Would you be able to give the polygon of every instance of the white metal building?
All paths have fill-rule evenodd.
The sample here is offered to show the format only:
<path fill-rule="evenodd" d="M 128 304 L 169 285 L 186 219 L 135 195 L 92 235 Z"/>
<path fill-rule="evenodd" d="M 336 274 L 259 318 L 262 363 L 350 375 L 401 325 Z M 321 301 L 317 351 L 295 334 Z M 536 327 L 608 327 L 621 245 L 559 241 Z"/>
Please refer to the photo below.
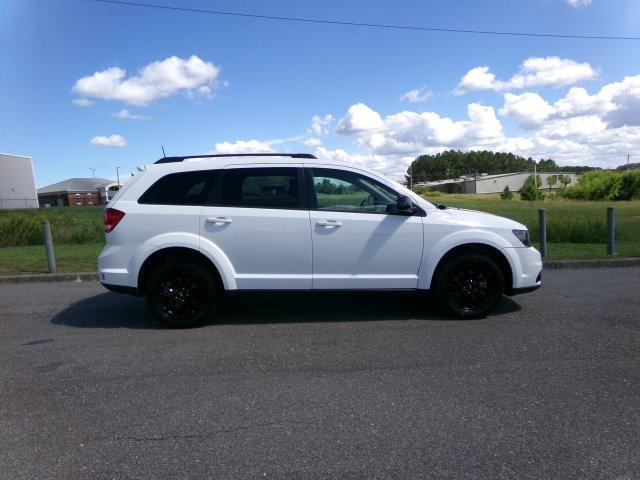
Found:
<path fill-rule="evenodd" d="M 447 193 L 475 193 L 480 194 L 501 193 L 507 185 L 512 192 L 516 192 L 520 191 L 528 177 L 532 175 L 532 172 L 516 172 L 504 174 L 469 176 L 458 178 L 424 183 L 419 185 L 426 185 L 432 190 Z M 571 185 L 576 182 L 577 177 L 575 173 L 563 172 L 538 172 L 541 182 L 540 189 L 556 189 L 562 187 L 561 177 L 567 177 L 570 181 L 567 185 Z M 555 177 L 556 181 L 552 186 L 548 182 L 549 177 Z"/>
<path fill-rule="evenodd" d="M 0 153 L 0 209 L 38 208 L 38 198 L 36 193 L 33 163 L 31 157 Z"/>

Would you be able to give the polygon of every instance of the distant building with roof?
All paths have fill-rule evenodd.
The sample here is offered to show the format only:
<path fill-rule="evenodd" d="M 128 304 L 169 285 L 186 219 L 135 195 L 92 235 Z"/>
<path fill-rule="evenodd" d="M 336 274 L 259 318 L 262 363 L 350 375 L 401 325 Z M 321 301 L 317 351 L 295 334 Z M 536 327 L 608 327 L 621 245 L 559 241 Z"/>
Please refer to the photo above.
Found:
<path fill-rule="evenodd" d="M 32 158 L 27 156 L 0 153 L 0 209 L 34 208 L 38 208 L 38 199 L 36 193 L 34 172 Z"/>
<path fill-rule="evenodd" d="M 430 190 L 448 193 L 463 193 L 484 194 L 501 193 L 507 185 L 512 192 L 517 192 L 521 190 L 528 177 L 532 175 L 532 172 L 515 172 L 510 173 L 491 175 L 483 174 L 472 176 L 464 176 L 459 178 L 420 183 L 416 186 L 428 186 Z M 567 172 L 540 172 L 536 175 L 540 176 L 541 184 L 537 186 L 542 189 L 556 189 L 562 187 L 561 177 L 567 177 L 570 181 L 566 184 L 570 185 L 576 182 L 577 177 L 575 173 Z M 547 180 L 551 177 L 556 177 L 556 182 L 550 186 Z"/>
<path fill-rule="evenodd" d="M 110 179 L 98 178 L 72 178 L 37 189 L 37 194 L 38 200 L 41 207 L 53 207 L 60 206 L 77 207 L 92 206 L 107 203 L 110 199 L 119 189 L 118 183 Z"/>

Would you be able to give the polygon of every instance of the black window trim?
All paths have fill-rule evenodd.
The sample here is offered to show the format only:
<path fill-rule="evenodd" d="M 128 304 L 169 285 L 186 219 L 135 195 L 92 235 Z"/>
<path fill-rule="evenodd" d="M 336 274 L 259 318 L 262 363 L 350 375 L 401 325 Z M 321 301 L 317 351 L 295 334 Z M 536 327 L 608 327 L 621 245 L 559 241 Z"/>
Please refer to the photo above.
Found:
<path fill-rule="evenodd" d="M 356 175 L 361 175 L 393 191 L 398 196 L 403 195 L 394 189 L 371 177 L 362 173 L 338 168 L 334 166 L 329 165 L 327 166 L 307 166 L 304 168 L 305 172 L 305 182 L 308 193 L 308 207 L 310 211 L 328 212 L 326 213 L 335 212 L 358 214 L 384 215 L 403 216 L 418 216 L 425 217 L 426 213 L 420 206 L 416 205 L 416 210 L 411 214 L 399 212 L 372 212 L 364 211 L 342 210 L 335 209 L 329 210 L 319 209 L 318 206 L 314 183 L 313 169 L 335 170 L 341 172 L 347 172 Z"/>
<path fill-rule="evenodd" d="M 307 203 L 307 190 L 305 186 L 303 167 L 295 165 L 288 166 L 286 165 L 262 165 L 258 166 L 248 165 L 236 165 L 221 169 L 215 181 L 211 190 L 205 199 L 205 207 L 245 208 L 272 210 L 308 210 Z M 227 205 L 222 202 L 222 183 L 227 172 L 231 170 L 245 169 L 295 169 L 298 188 L 298 206 L 285 208 L 281 207 L 263 206 Z"/>

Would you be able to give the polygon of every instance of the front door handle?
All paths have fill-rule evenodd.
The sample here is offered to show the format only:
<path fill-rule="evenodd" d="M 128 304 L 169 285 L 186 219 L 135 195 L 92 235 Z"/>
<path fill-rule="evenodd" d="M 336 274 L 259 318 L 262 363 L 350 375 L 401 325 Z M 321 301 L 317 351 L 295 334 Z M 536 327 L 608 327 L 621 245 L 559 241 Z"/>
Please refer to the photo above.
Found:
<path fill-rule="evenodd" d="M 342 224 L 341 222 L 334 220 L 322 220 L 316 222 L 316 226 L 327 228 L 339 228 Z"/>
<path fill-rule="evenodd" d="M 215 224 L 230 224 L 232 221 L 232 219 L 225 217 L 207 217 L 206 219 L 206 223 Z"/>

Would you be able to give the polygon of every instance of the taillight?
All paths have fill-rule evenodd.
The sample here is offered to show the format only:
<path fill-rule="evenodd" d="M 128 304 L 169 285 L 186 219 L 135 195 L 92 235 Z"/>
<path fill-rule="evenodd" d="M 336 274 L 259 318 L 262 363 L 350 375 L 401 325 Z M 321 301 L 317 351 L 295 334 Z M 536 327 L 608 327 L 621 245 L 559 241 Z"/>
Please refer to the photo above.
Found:
<path fill-rule="evenodd" d="M 119 210 L 112 208 L 106 208 L 104 212 L 104 229 L 106 233 L 113 231 L 117 225 L 122 219 L 125 215 L 125 213 Z"/>

